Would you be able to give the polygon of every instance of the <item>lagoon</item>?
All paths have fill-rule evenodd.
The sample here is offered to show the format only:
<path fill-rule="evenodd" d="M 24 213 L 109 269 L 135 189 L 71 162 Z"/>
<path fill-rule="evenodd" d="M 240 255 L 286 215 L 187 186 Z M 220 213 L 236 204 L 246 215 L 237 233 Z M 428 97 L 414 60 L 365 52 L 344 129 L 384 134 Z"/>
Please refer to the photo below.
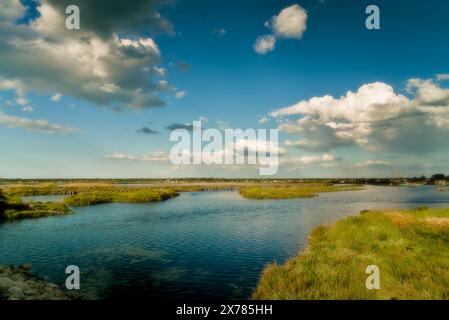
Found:
<path fill-rule="evenodd" d="M 114 203 L 74 208 L 74 215 L 41 218 L 36 220 L 25 220 L 0 224 L 0 264 L 20 264 L 31 263 L 35 272 L 53 282 L 63 285 L 67 276 L 64 272 L 67 265 L 77 265 L 81 271 L 81 294 L 86 298 L 94 299 L 115 298 L 219 298 L 242 299 L 248 298 L 255 287 L 264 266 L 273 261 L 281 263 L 293 256 L 306 246 L 308 234 L 318 225 L 332 222 L 344 217 L 357 214 L 363 209 L 433 207 L 449 207 L 449 192 L 436 192 L 432 186 L 406 187 L 392 187 L 366 186 L 364 190 L 320 194 L 318 198 L 279 200 L 245 200 L 235 191 L 181 193 L 179 197 L 163 202 L 144 204 L 128 204 Z M 47 196 L 46 201 L 53 199 Z"/>

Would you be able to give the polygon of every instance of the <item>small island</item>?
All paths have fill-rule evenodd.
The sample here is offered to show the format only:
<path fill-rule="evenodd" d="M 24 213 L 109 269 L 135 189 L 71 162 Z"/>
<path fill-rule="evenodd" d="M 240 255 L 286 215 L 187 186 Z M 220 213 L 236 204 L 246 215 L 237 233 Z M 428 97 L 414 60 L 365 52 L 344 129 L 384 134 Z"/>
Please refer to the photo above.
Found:
<path fill-rule="evenodd" d="M 0 188 L 0 220 L 15 220 L 29 218 L 36 218 L 60 215 L 66 215 L 74 212 L 68 207 L 77 207 L 116 202 L 127 203 L 144 203 L 164 201 L 170 199 L 179 195 L 177 191 L 168 188 L 164 189 L 137 188 L 129 189 L 124 189 L 120 187 L 111 185 L 101 186 L 92 185 L 84 186 L 87 190 L 82 192 L 75 189 L 62 191 L 62 190 L 47 184 L 33 186 L 32 188 L 25 187 L 19 188 L 7 188 L 5 193 Z M 63 203 L 57 202 L 32 202 L 26 203 L 22 201 L 21 196 L 64 194 L 72 194 L 65 199 Z"/>
<path fill-rule="evenodd" d="M 297 184 L 285 184 L 278 186 L 269 185 L 265 186 L 253 186 L 241 188 L 239 192 L 242 196 L 248 199 L 254 199 L 258 200 L 269 199 L 273 200 L 278 199 L 308 198 L 317 197 L 319 193 L 345 191 L 356 190 L 360 190 L 364 187 L 355 185 L 335 185 L 331 183 L 299 183 Z"/>
<path fill-rule="evenodd" d="M 179 195 L 176 191 L 169 189 L 162 190 L 142 189 L 144 190 L 118 191 L 97 191 L 80 193 L 69 197 L 64 200 L 64 204 L 71 206 L 85 206 L 115 202 L 128 203 L 143 203 L 164 201 L 165 200 L 170 199 Z"/>

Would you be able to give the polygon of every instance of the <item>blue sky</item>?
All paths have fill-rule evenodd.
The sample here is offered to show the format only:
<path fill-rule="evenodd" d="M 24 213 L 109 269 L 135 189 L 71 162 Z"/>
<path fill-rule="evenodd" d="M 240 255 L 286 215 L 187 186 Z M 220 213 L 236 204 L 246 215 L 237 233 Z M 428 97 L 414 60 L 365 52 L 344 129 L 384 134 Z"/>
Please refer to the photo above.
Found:
<path fill-rule="evenodd" d="M 284 1 L 189 1 L 137 0 L 134 5 L 99 1 L 94 6 L 83 0 L 66 2 L 79 5 L 81 12 L 81 31 L 65 31 L 64 1 L 28 1 L 6 0 L 6 9 L 0 15 L 0 116 L 0 177 L 11 178 L 82 177 L 258 177 L 258 170 L 252 167 L 176 166 L 160 159 L 172 147 L 166 127 L 173 124 L 185 124 L 203 118 L 208 128 L 280 128 L 280 145 L 287 151 L 281 158 L 280 177 L 404 176 L 427 175 L 441 171 L 448 174 L 449 108 L 449 44 L 445 39 L 449 33 L 449 3 L 442 1 L 338 1 L 334 0 Z M 279 18 L 282 12 L 296 13 L 306 11 L 305 31 L 290 36 L 276 29 L 274 21 L 294 27 L 301 27 Z M 380 7 L 381 30 L 367 30 L 365 9 L 370 3 Z M 265 53 L 256 52 L 254 47 L 257 37 L 272 34 L 276 39 L 275 48 Z M 332 101 L 324 99 L 315 104 L 309 99 L 332 96 Z M 150 70 L 144 78 L 139 72 L 143 67 Z M 156 132 L 152 134 L 141 133 L 144 127 Z"/>

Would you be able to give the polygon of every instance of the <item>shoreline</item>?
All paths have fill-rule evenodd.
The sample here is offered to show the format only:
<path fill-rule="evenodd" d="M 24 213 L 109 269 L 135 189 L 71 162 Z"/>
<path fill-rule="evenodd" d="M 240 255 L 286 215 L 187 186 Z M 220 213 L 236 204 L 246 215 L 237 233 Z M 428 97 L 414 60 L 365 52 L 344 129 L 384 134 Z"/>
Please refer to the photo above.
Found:
<path fill-rule="evenodd" d="M 66 293 L 57 285 L 46 281 L 39 277 L 31 271 L 31 265 L 13 266 L 5 266 L 0 265 L 0 300 L 72 300 L 77 298 L 72 294 Z"/>

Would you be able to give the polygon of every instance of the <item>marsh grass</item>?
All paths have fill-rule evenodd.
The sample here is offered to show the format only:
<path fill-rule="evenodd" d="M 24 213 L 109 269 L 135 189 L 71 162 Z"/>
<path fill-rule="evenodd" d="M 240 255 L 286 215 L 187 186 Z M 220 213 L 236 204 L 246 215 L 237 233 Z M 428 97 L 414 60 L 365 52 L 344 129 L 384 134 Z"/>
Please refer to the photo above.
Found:
<path fill-rule="evenodd" d="M 115 202 L 132 203 L 142 203 L 163 201 L 175 197 L 179 195 L 176 191 L 169 189 L 160 190 L 152 189 L 142 190 L 138 189 L 138 190 L 125 191 L 121 192 L 117 191 L 97 191 L 80 193 L 69 197 L 64 200 L 64 205 L 75 206 L 87 206 L 91 205 Z"/>
<path fill-rule="evenodd" d="M 67 215 L 73 212 L 65 205 L 61 203 L 47 202 L 48 203 L 36 202 L 31 202 L 19 207 L 12 209 L 5 210 L 4 214 L 4 218 L 9 220 L 13 220 L 29 218 L 37 218 L 50 216 L 61 215 Z"/>
<path fill-rule="evenodd" d="M 0 220 L 15 220 L 29 218 L 37 218 L 56 215 L 65 215 L 73 212 L 65 205 L 61 203 L 49 202 L 37 202 L 23 203 L 20 197 L 13 197 L 5 195 L 0 192 L 1 205 L 0 206 Z"/>
<path fill-rule="evenodd" d="M 242 196 L 249 199 L 281 199 L 304 198 L 312 198 L 318 196 L 318 193 L 357 190 L 361 189 L 361 186 L 349 185 L 340 186 L 338 185 L 316 183 L 310 184 L 305 183 L 303 184 L 296 184 L 276 186 L 269 185 L 265 186 L 259 186 L 243 188 L 239 191 Z"/>
<path fill-rule="evenodd" d="M 290 260 L 283 265 L 271 264 L 263 271 L 258 285 L 251 298 L 256 299 L 449 299 L 449 209 L 434 209 L 421 208 L 414 210 L 364 211 L 360 216 L 346 218 L 331 226 L 320 226 L 311 233 L 307 249 L 297 257 Z M 364 271 L 368 265 L 377 265 L 380 269 L 381 290 L 368 290 L 365 286 L 367 275 Z"/>

